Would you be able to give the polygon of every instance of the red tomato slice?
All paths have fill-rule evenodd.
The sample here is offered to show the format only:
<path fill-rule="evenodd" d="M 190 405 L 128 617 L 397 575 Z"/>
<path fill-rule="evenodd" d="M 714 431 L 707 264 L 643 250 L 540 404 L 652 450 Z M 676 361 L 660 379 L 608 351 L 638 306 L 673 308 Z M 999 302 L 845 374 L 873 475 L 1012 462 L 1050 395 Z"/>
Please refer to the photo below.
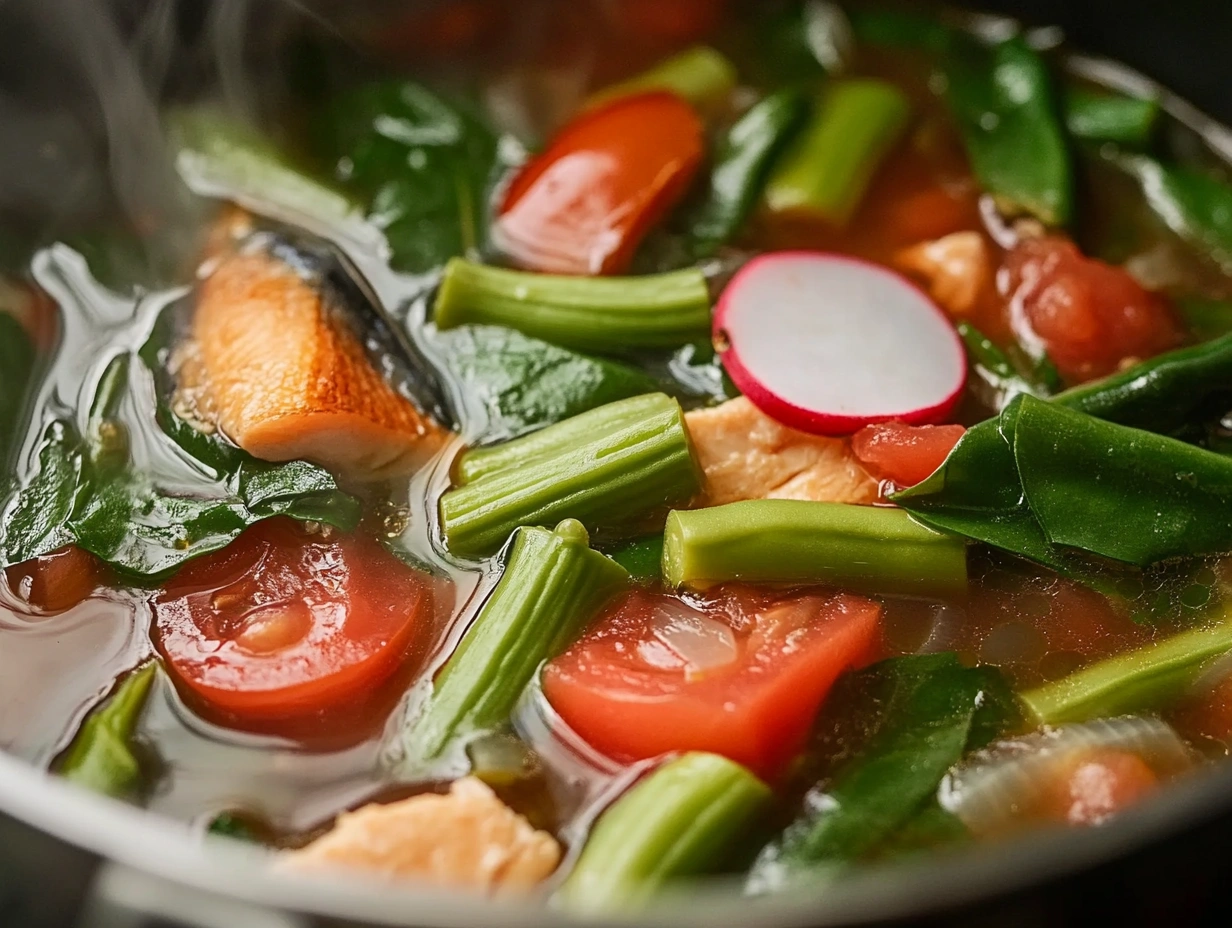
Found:
<path fill-rule="evenodd" d="M 880 605 L 852 595 L 798 595 L 776 600 L 730 587 L 696 607 L 672 595 L 636 590 L 617 603 L 582 639 L 546 666 L 542 679 L 545 696 L 566 723 L 597 750 L 619 761 L 642 759 L 673 751 L 698 750 L 719 753 L 769 778 L 779 774 L 801 747 L 818 709 L 839 674 L 869 657 L 878 636 Z"/>
<path fill-rule="evenodd" d="M 930 476 L 941 464 L 965 432 L 964 426 L 958 425 L 912 426 L 901 422 L 891 422 L 866 426 L 852 437 L 852 449 L 855 455 L 871 474 L 881 480 L 890 480 L 899 487 L 913 486 Z"/>
<path fill-rule="evenodd" d="M 679 97 L 664 91 L 619 98 L 576 117 L 515 177 L 506 194 L 493 233 L 498 246 L 525 268 L 548 273 L 585 275 L 618 274 L 626 270 L 641 239 L 684 194 L 704 155 L 703 126 L 691 107 Z"/>
<path fill-rule="evenodd" d="M 243 721 L 294 720 L 364 697 L 385 680 L 424 642 L 432 611 L 430 578 L 407 567 L 373 540 L 352 535 L 329 541 L 306 533 L 290 520 L 272 519 L 250 529 L 226 549 L 188 564 L 153 600 L 157 646 L 177 680 L 207 706 Z"/>

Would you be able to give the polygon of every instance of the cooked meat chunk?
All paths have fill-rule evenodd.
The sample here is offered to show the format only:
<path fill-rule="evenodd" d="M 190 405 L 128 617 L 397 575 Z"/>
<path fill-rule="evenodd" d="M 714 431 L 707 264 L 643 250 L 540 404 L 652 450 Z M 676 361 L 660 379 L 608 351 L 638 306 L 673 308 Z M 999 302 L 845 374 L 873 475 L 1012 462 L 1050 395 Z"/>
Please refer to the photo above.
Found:
<path fill-rule="evenodd" d="M 761 412 L 746 398 L 740 397 L 713 408 L 687 412 L 686 422 L 706 478 L 706 505 L 717 505 L 742 500 L 769 498 L 861 503 L 877 500 L 877 483 L 860 467 L 846 440 L 806 434 L 784 426 Z"/>
<path fill-rule="evenodd" d="M 386 805 L 373 804 L 340 816 L 331 831 L 300 850 L 289 852 L 283 857 L 284 866 L 301 872 L 336 868 L 366 871 L 394 878 L 414 878 L 439 885 L 496 894 L 523 891 L 541 882 L 557 867 L 561 850 L 553 837 L 532 827 L 526 820 L 503 804 L 486 784 L 470 776 L 454 782 L 448 795 L 424 794 Z"/>
<path fill-rule="evenodd" d="M 974 311 L 983 289 L 991 284 L 992 264 L 987 243 L 981 233 L 973 231 L 962 231 L 913 246 L 899 253 L 896 259 L 898 266 L 921 279 L 932 297 L 951 315 L 959 317 L 970 315 Z"/>

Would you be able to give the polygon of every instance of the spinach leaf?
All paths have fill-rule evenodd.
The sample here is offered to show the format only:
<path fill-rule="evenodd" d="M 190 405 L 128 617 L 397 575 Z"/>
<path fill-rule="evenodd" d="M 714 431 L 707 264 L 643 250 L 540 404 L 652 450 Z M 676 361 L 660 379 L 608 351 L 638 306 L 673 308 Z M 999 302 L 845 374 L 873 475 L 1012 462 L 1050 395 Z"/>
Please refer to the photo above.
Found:
<path fill-rule="evenodd" d="M 475 431 L 486 441 L 513 438 L 617 400 L 654 391 L 659 387 L 652 378 L 633 368 L 618 363 L 577 354 L 502 327 L 464 326 L 433 335 L 436 350 L 443 356 L 443 362 L 458 383 L 466 401 L 467 432 Z"/>
<path fill-rule="evenodd" d="M 1072 215 L 1073 181 L 1070 154 L 1054 95 L 1054 88 L 1044 60 L 1019 36 L 991 47 L 966 34 L 954 34 L 946 55 L 947 97 L 955 115 L 977 178 L 1006 213 L 1029 212 L 1050 226 L 1067 225 Z"/>
<path fill-rule="evenodd" d="M 1144 155 L 1117 154 L 1112 157 L 1113 162 L 1137 180 L 1151 209 L 1172 231 L 1195 247 L 1202 250 L 1226 270 L 1232 269 L 1232 185 L 1195 169 L 1160 163 Z"/>
<path fill-rule="evenodd" d="M 628 571 L 631 577 L 638 582 L 658 581 L 662 575 L 662 566 L 664 539 L 662 535 L 653 535 L 630 542 L 611 552 L 609 556 Z"/>
<path fill-rule="evenodd" d="M 809 809 L 760 855 L 749 878 L 753 887 L 774 888 L 812 866 L 851 862 L 875 851 L 926 810 L 943 776 L 968 751 L 981 747 L 1021 719 L 1017 705 L 1005 682 L 994 668 L 965 668 L 952 652 L 894 658 L 864 670 L 882 707 L 880 723 L 860 754 L 840 769 L 831 782 L 815 789 L 805 804 Z"/>
<path fill-rule="evenodd" d="M 475 113 L 446 101 L 418 83 L 393 81 L 368 84 L 333 101 L 317 128 L 321 153 L 331 162 L 336 180 L 366 201 L 370 220 L 384 231 L 392 252 L 392 264 L 399 270 L 418 274 L 438 268 L 450 258 L 479 249 L 485 238 L 489 190 L 498 161 L 497 136 Z"/>
<path fill-rule="evenodd" d="M 36 357 L 34 346 L 24 327 L 17 319 L 0 308 L 0 472 L 4 469 L 19 438 L 28 391 L 34 372 Z"/>
<path fill-rule="evenodd" d="M 116 797 L 129 795 L 140 782 L 141 764 L 133 752 L 132 739 L 155 676 L 157 664 L 152 662 L 128 675 L 119 685 L 112 696 L 86 720 L 57 765 L 58 772 L 67 779 L 100 793 Z"/>
<path fill-rule="evenodd" d="M 923 483 L 894 495 L 894 500 L 924 524 L 986 542 L 1073 576 L 1083 575 L 1081 552 L 1140 568 L 1168 560 L 1219 553 L 1232 547 L 1232 524 L 1226 516 L 1232 506 L 1232 460 L 1177 440 L 1095 418 L 1024 394 L 1010 403 L 998 418 L 969 429 L 939 470 Z"/>

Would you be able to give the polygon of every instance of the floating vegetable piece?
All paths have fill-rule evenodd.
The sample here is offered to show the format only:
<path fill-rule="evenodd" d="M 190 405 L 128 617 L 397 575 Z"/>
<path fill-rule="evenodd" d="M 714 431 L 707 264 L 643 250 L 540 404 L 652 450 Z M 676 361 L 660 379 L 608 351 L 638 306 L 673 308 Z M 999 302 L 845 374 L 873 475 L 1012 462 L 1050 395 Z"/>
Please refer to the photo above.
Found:
<path fill-rule="evenodd" d="M 770 95 L 756 104 L 733 125 L 719 144 L 705 197 L 689 216 L 689 234 L 695 258 L 709 258 L 724 244 L 736 237 L 753 211 L 762 193 L 775 160 L 795 136 L 807 117 L 810 103 L 801 91 L 786 90 Z"/>
<path fill-rule="evenodd" d="M 899 509 L 792 500 L 757 500 L 697 510 L 675 510 L 669 515 L 665 532 L 663 574 L 670 586 L 705 586 L 734 580 L 775 583 L 815 583 L 887 594 L 944 595 L 964 591 L 967 580 L 965 544 L 957 538 L 925 528 Z"/>
<path fill-rule="evenodd" d="M 502 802 L 490 788 L 472 776 L 454 781 L 446 795 L 426 793 L 388 804 L 371 804 L 339 816 L 332 829 L 305 847 L 285 853 L 279 864 L 284 870 L 313 875 L 341 871 L 406 880 L 445 888 L 505 896 L 526 892 L 547 878 L 558 865 L 562 851 L 553 836 L 538 830 Z"/>
<path fill-rule="evenodd" d="M 100 793 L 116 797 L 128 796 L 138 785 L 141 775 L 141 763 L 132 751 L 132 739 L 147 699 L 156 671 L 157 663 L 150 663 L 126 676 L 109 699 L 89 716 L 57 765 L 57 771 L 67 779 Z"/>
<path fill-rule="evenodd" d="M 487 326 L 464 326 L 438 334 L 433 342 L 444 358 L 444 366 L 459 381 L 466 415 L 483 423 L 480 437 L 490 440 L 511 438 L 560 422 L 603 405 L 656 390 L 656 381 L 638 369 L 612 361 L 585 356 L 526 336 L 513 329 Z"/>
<path fill-rule="evenodd" d="M 748 499 L 792 499 L 852 503 L 872 503 L 878 499 L 878 485 L 863 469 L 844 439 L 805 433 L 788 427 L 768 416 L 742 396 L 713 407 L 691 410 L 684 416 L 699 462 L 705 474 L 705 505 L 719 505 Z"/>
<path fill-rule="evenodd" d="M 771 790 L 742 766 L 712 754 L 691 753 L 662 766 L 642 780 L 600 816 L 577 862 L 555 897 L 564 909 L 580 913 L 602 913 L 643 907 L 655 893 L 669 888 L 673 881 L 710 872 L 721 867 L 771 801 Z"/>
<path fill-rule="evenodd" d="M 781 837 L 762 852 L 749 877 L 749 887 L 755 891 L 773 890 L 807 875 L 811 868 L 847 864 L 873 851 L 924 808 L 945 774 L 970 749 L 982 746 L 1015 723 L 1017 713 L 1011 693 L 995 668 L 964 668 L 954 654 L 947 653 L 894 658 L 861 672 L 882 706 L 881 721 L 863 750 L 812 796 L 811 807 Z"/>
<path fill-rule="evenodd" d="M 720 107 L 728 98 L 735 87 L 738 76 L 734 65 L 723 54 L 708 46 L 695 46 L 679 53 L 640 74 L 597 92 L 587 102 L 588 107 L 605 103 L 620 97 L 653 91 L 666 91 L 676 94 L 703 112 Z"/>
<path fill-rule="evenodd" d="M 359 703 L 387 680 L 403 662 L 421 657 L 433 613 L 431 579 L 406 566 L 373 540 L 357 535 L 328 540 L 308 534 L 290 522 L 275 519 L 250 530 L 223 551 L 190 564 L 153 597 L 156 644 L 181 687 L 195 699 L 230 721 L 284 724 Z"/>
<path fill-rule="evenodd" d="M 575 520 L 565 520 L 552 531 L 540 528 L 518 529 L 500 582 L 436 679 L 426 708 L 404 736 L 406 763 L 413 765 L 434 759 L 454 740 L 505 724 L 525 686 L 529 683 L 541 663 L 563 649 L 580 631 L 607 599 L 629 582 L 628 573 L 614 561 L 590 549 L 586 530 Z"/>
<path fill-rule="evenodd" d="M 946 59 L 947 96 L 962 133 L 975 175 L 1005 213 L 1030 213 L 1051 227 L 1068 225 L 1073 211 L 1073 181 L 1069 150 L 1054 100 L 1054 88 L 1045 62 L 1019 35 L 990 48 L 972 36 L 955 36 L 950 42 Z"/>
<path fill-rule="evenodd" d="M 452 553 L 465 557 L 480 557 L 495 553 L 519 525 L 550 525 L 559 519 L 576 518 L 591 529 L 633 530 L 638 522 L 694 498 L 700 488 L 700 476 L 678 402 L 662 394 L 650 394 L 607 405 L 505 444 L 466 452 L 458 464 L 459 485 L 445 493 L 440 500 L 441 530 Z"/>
<path fill-rule="evenodd" d="M 1150 142 L 1162 110 L 1159 100 L 1155 98 L 1140 98 L 1092 90 L 1081 87 L 1071 87 L 1063 94 L 1063 108 L 1066 128 L 1075 137 L 1094 142 L 1114 142 L 1137 147 L 1144 147 Z"/>
<path fill-rule="evenodd" d="M 1145 762 L 1148 773 L 1168 777 L 1189 768 L 1194 756 L 1173 729 L 1163 721 L 1154 718 L 1118 717 L 1050 728 L 993 745 L 964 760 L 947 774 L 938 794 L 943 807 L 954 814 L 977 836 L 998 835 L 1042 813 L 1055 799 L 1058 782 L 1071 774 L 1075 762 L 1123 751 Z"/>
<path fill-rule="evenodd" d="M 1216 624 L 1184 632 L 1129 652 L 1100 661 L 1061 679 L 1022 693 L 1022 701 L 1039 723 L 1051 725 L 1137 711 L 1159 706 L 1176 697 L 1196 678 L 1207 663 L 1232 650 L 1232 624 L 1226 616 L 1220 616 Z"/>
<path fill-rule="evenodd" d="M 802 431 L 831 435 L 849 434 L 868 424 L 898 419 L 911 424 L 941 422 L 955 407 L 965 386 L 967 366 L 962 344 L 944 313 L 918 288 L 890 270 L 855 259 L 825 253 L 785 252 L 764 255 L 746 264 L 726 288 L 715 313 L 714 333 L 724 367 L 740 390 L 767 415 Z"/>
<path fill-rule="evenodd" d="M 644 348 L 672 348 L 704 339 L 711 326 L 710 297 L 705 276 L 697 268 L 636 277 L 594 278 L 540 274 L 490 267 L 454 258 L 447 264 L 434 307 L 434 321 L 441 331 L 468 324 L 502 325 L 565 348 L 599 353 Z"/>
<path fill-rule="evenodd" d="M 292 267 L 263 249 L 225 256 L 202 285 L 192 324 L 192 352 L 180 366 L 181 390 L 196 390 L 204 407 L 198 412 L 251 455 L 269 461 L 309 460 L 358 479 L 379 479 L 409 472 L 433 456 L 445 440 L 443 429 L 392 388 L 370 362 L 363 341 L 324 293 Z"/>
<path fill-rule="evenodd" d="M 841 228 L 850 220 L 879 166 L 904 133 L 910 114 L 910 102 L 894 85 L 874 80 L 848 80 L 831 84 L 824 90 L 811 121 L 779 161 L 765 189 L 764 201 L 770 212 L 798 214 L 819 218 Z"/>
<path fill-rule="evenodd" d="M 868 470 L 879 479 L 891 481 L 898 486 L 910 486 L 920 482 L 933 473 L 943 462 L 965 431 L 962 425 L 943 425 L 909 426 L 899 421 L 867 426 L 852 437 L 852 448 L 855 455 Z"/>
<path fill-rule="evenodd" d="M 514 177 L 505 194 L 493 232 L 495 244 L 526 269 L 550 273 L 586 275 L 619 274 L 626 271 L 643 236 L 683 197 L 704 155 L 703 126 L 690 106 L 672 93 L 654 92 L 623 97 L 584 113 L 574 119 Z"/>
<path fill-rule="evenodd" d="M 598 751 L 620 762 L 644 759 L 675 751 L 704 750 L 725 756 L 768 778 L 780 776 L 805 743 L 809 727 L 838 676 L 871 656 L 881 632 L 881 605 L 850 594 L 777 596 L 736 586 L 687 601 L 670 594 L 635 590 L 594 622 L 581 639 L 543 669 L 542 686 L 547 700 L 572 731 Z"/>

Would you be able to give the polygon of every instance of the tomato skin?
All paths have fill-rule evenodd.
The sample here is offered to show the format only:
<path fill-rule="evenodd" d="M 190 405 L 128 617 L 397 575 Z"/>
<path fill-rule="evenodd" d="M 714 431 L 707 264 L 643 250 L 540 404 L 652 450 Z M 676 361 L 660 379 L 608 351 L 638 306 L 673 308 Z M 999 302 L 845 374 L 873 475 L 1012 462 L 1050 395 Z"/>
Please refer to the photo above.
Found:
<path fill-rule="evenodd" d="M 1074 384 L 1114 373 L 1125 363 L 1148 358 L 1180 345 L 1181 331 L 1164 299 L 1146 290 L 1123 269 L 1083 256 L 1074 244 L 1058 237 L 1024 240 L 1007 255 L 1005 266 L 1009 276 L 1011 325 L 1024 343 L 1041 342 L 1064 379 Z"/>
<path fill-rule="evenodd" d="M 530 161 L 511 181 L 492 232 L 497 245 L 523 267 L 540 272 L 579 275 L 619 274 L 626 270 L 641 239 L 684 194 L 704 155 L 703 126 L 689 104 L 671 93 L 652 92 L 623 97 L 584 113 L 565 126 L 542 153 Z"/>
<path fill-rule="evenodd" d="M 1159 781 L 1153 770 L 1136 754 L 1124 750 L 1105 749 L 1081 754 L 1069 764 L 1051 791 L 1048 813 L 1053 817 L 1072 825 L 1098 825 L 1158 789 Z"/>
<path fill-rule="evenodd" d="M 852 595 L 797 595 L 778 600 L 730 586 L 699 605 L 699 612 L 732 628 L 739 656 L 731 663 L 697 675 L 659 664 L 654 652 L 663 643 L 653 633 L 655 608 L 679 609 L 682 601 L 669 594 L 635 591 L 616 603 L 575 645 L 547 665 L 541 678 L 545 696 L 565 723 L 597 750 L 621 762 L 643 759 L 674 751 L 700 750 L 721 754 L 768 778 L 777 777 L 800 749 L 820 705 L 839 674 L 867 659 L 879 638 L 880 605 Z"/>
<path fill-rule="evenodd" d="M 5 569 L 6 580 L 10 590 L 40 613 L 53 614 L 68 611 L 88 599 L 107 579 L 106 567 L 92 554 L 75 546 L 68 546 L 48 554 Z"/>
<path fill-rule="evenodd" d="M 898 421 L 866 426 L 852 437 L 852 451 L 871 474 L 881 480 L 889 480 L 899 487 L 913 486 L 930 476 L 941 464 L 966 431 L 962 425 L 911 426 Z"/>
<path fill-rule="evenodd" d="M 366 697 L 420 648 L 432 613 L 432 590 L 427 577 L 405 566 L 374 541 L 354 534 L 331 541 L 309 535 L 289 520 L 271 519 L 254 526 L 224 550 L 190 563 L 153 599 L 156 645 L 178 683 L 209 709 L 240 721 L 296 720 Z"/>

